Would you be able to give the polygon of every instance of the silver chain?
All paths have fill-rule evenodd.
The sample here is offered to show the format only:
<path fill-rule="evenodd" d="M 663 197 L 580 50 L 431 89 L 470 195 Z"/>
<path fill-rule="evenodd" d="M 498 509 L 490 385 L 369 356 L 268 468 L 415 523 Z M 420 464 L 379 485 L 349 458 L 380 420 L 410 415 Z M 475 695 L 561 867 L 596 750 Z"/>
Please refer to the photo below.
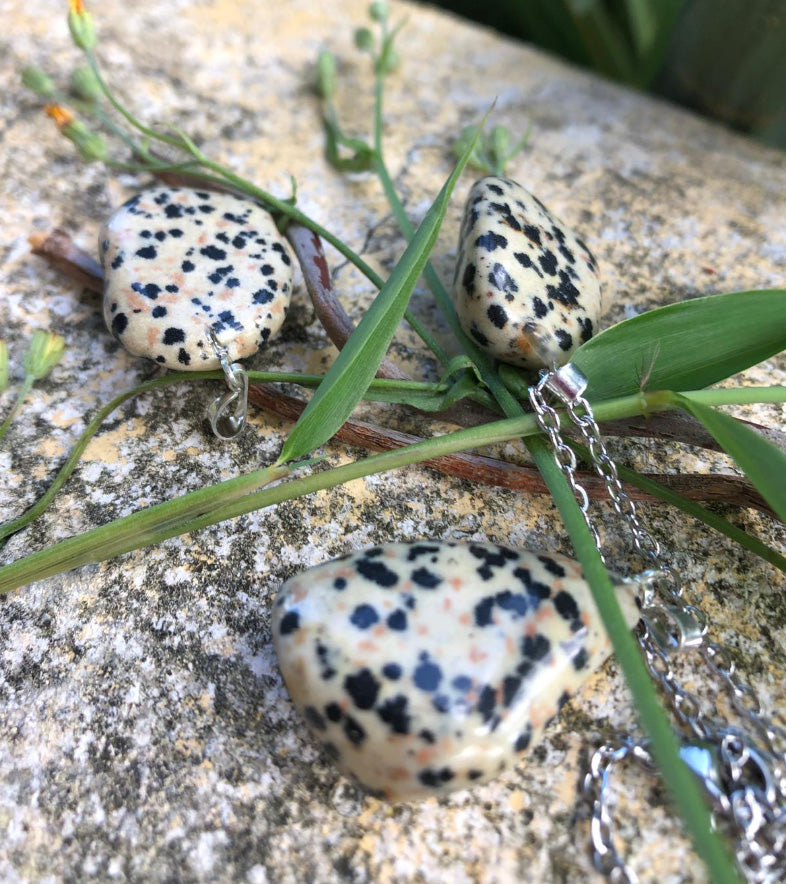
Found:
<path fill-rule="evenodd" d="M 590 450 L 593 467 L 604 483 L 615 511 L 629 527 L 636 550 L 660 576 L 646 593 L 637 636 L 647 668 L 663 692 L 683 735 L 682 759 L 699 778 L 709 799 L 716 825 L 731 837 L 738 865 L 748 884 L 784 884 L 786 880 L 786 730 L 764 713 L 755 690 L 737 677 L 729 650 L 709 638 L 706 615 L 684 600 L 682 584 L 673 570 L 663 563 L 660 545 L 641 525 L 635 505 L 623 490 L 616 467 L 605 446 L 589 402 L 583 396 L 588 382 L 572 363 L 542 375 L 539 383 L 528 391 L 540 429 L 549 437 L 557 462 L 569 482 L 600 552 L 600 534 L 589 516 L 588 495 L 576 477 L 577 457 L 563 438 L 560 413 L 546 401 L 546 393 L 555 398 Z M 595 866 L 615 884 L 636 884 L 637 879 L 616 847 L 610 798 L 612 769 L 630 759 L 654 770 L 646 743 L 625 735 L 615 743 L 605 743 L 595 751 L 585 781 L 585 792 L 592 805 L 591 834 Z M 699 658 L 724 693 L 738 720 L 733 724 L 713 717 L 697 695 L 682 687 L 673 669 L 674 657 L 690 653 Z"/>

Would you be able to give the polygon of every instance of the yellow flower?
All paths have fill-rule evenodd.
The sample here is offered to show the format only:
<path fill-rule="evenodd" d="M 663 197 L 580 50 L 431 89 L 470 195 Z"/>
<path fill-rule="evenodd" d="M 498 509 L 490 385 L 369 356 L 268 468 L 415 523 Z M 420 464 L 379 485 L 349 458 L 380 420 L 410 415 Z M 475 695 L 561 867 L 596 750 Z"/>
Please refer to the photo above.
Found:
<path fill-rule="evenodd" d="M 63 129 L 69 124 L 73 122 L 74 118 L 72 114 L 68 110 L 57 104 L 44 106 L 45 113 L 54 120 L 59 129 Z"/>

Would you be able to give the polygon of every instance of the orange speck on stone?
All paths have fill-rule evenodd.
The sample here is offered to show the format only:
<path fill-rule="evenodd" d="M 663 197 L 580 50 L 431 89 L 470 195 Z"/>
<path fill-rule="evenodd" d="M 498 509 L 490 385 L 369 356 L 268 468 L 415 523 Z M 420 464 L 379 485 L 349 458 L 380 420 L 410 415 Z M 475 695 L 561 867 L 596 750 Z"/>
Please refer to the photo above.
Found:
<path fill-rule="evenodd" d="M 474 663 L 484 661 L 489 655 L 474 644 L 470 651 L 469 657 L 470 661 Z"/>
<path fill-rule="evenodd" d="M 471 625 L 471 616 L 467 611 L 459 616 L 459 622 L 463 625 Z"/>
<path fill-rule="evenodd" d="M 377 651 L 377 646 L 374 642 L 367 640 L 358 643 L 358 649 L 365 653 L 373 653 Z"/>

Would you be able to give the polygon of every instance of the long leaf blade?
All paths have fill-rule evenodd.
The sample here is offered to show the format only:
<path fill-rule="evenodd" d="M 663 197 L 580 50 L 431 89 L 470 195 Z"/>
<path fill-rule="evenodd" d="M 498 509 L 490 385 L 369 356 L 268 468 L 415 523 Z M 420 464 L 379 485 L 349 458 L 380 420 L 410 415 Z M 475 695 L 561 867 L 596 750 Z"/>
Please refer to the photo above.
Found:
<path fill-rule="evenodd" d="M 374 376 L 408 304 L 410 296 L 434 245 L 454 187 L 470 156 L 476 139 L 471 140 L 390 276 L 333 364 L 284 444 L 277 463 L 283 463 L 305 455 L 329 439 L 347 419 L 368 387 Z M 482 128 L 482 124 L 476 128 L 476 138 Z"/>
<path fill-rule="evenodd" d="M 678 397 L 679 404 L 700 421 L 749 478 L 782 521 L 786 522 L 786 454 L 763 437 L 734 418 L 720 411 L 697 402 L 688 395 Z"/>
<path fill-rule="evenodd" d="M 786 290 L 776 289 L 709 296 L 666 306 L 614 325 L 586 343 L 574 354 L 572 361 L 589 380 L 587 395 L 591 402 L 633 394 L 642 389 L 686 390 L 705 387 L 724 379 L 786 349 Z"/>

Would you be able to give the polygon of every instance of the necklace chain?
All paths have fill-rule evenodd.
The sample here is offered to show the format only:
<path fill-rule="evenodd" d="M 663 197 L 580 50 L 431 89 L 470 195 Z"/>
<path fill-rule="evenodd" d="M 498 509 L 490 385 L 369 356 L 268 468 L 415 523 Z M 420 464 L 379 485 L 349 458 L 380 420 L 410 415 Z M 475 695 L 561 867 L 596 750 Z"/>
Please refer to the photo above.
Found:
<path fill-rule="evenodd" d="M 558 464 L 568 480 L 600 553 L 601 541 L 597 527 L 590 518 L 588 495 L 576 478 L 577 455 L 563 437 L 560 413 L 545 399 L 547 394 L 555 399 L 588 448 L 593 467 L 605 484 L 614 510 L 629 527 L 635 548 L 654 571 L 636 635 L 648 670 L 664 694 L 683 736 L 682 757 L 706 789 L 716 825 L 731 836 L 739 869 L 749 884 L 782 884 L 786 879 L 786 730 L 764 713 L 756 691 L 737 677 L 731 655 L 725 647 L 709 638 L 706 615 L 683 599 L 683 586 L 674 571 L 663 562 L 660 544 L 642 527 L 635 504 L 623 490 L 615 463 L 607 451 L 589 403 L 583 395 L 588 381 L 570 362 L 556 371 L 544 373 L 528 393 L 540 428 L 548 436 Z M 636 884 L 637 878 L 616 847 L 611 806 L 611 778 L 614 767 L 631 760 L 655 771 L 646 742 L 624 736 L 600 746 L 594 754 L 583 786 L 592 806 L 591 834 L 595 866 L 615 884 Z M 674 657 L 685 652 L 698 657 L 725 695 L 738 720 L 734 725 L 709 715 L 699 697 L 681 685 L 672 665 Z"/>

